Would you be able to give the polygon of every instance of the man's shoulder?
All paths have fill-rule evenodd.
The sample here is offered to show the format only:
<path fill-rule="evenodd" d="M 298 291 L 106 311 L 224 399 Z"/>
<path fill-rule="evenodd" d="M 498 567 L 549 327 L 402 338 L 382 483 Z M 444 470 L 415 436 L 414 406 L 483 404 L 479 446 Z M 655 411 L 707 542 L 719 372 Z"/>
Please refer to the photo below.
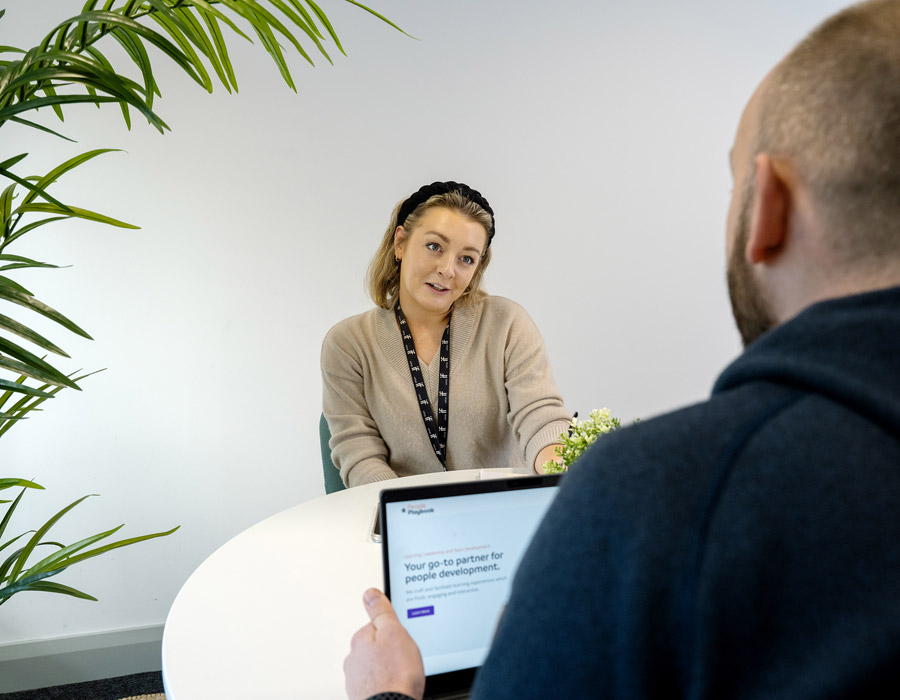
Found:
<path fill-rule="evenodd" d="M 619 498 L 624 496 L 649 505 L 656 503 L 659 507 L 666 501 L 684 499 L 707 488 L 710 480 L 736 441 L 749 438 L 765 428 L 765 419 L 777 405 L 792 394 L 791 390 L 773 385 L 750 385 L 716 395 L 707 400 L 645 421 L 641 421 L 602 437 L 582 455 L 566 479 L 575 482 L 572 489 L 594 494 L 590 497 Z"/>

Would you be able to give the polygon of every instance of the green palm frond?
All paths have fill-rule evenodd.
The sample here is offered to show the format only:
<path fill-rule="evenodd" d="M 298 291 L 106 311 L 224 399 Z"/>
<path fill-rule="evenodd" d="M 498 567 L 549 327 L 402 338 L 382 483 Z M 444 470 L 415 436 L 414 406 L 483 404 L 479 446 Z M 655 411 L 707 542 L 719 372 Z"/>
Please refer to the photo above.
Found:
<path fill-rule="evenodd" d="M 68 219 L 81 219 L 127 228 L 137 228 L 132 225 L 93 211 L 60 202 L 47 192 L 60 178 L 97 157 L 116 149 L 95 149 L 72 157 L 42 175 L 16 179 L 0 193 L 0 300 L 47 318 L 71 332 L 88 339 L 90 335 L 64 314 L 36 298 L 31 292 L 4 274 L 27 268 L 57 268 L 57 265 L 5 252 L 6 247 L 23 236 L 47 224 Z M 19 393 L 31 402 L 24 404 L 32 409 L 57 393 L 51 387 L 79 389 L 77 382 L 55 367 L 44 358 L 15 342 L 8 336 L 13 335 L 34 345 L 42 351 L 69 358 L 68 354 L 57 345 L 23 323 L 0 313 L 0 370 L 20 376 L 15 382 L 0 380 L 0 411 L 10 393 Z M 0 417 L 0 437 L 26 413 L 20 405 L 15 412 L 4 410 Z M 19 163 L 27 154 L 21 154 L 0 163 L 0 171 Z M 26 376 L 43 384 L 40 388 L 31 387 L 23 381 Z"/>
<path fill-rule="evenodd" d="M 67 376 L 67 382 L 54 385 L 46 383 L 36 387 L 31 387 L 23 384 L 28 375 L 21 374 L 15 382 L 0 380 L 0 390 L 5 389 L 0 395 L 0 438 L 19 421 L 26 419 L 31 411 L 41 411 L 40 406 L 48 399 L 52 398 L 63 389 L 73 385 L 78 388 L 78 382 L 94 374 L 105 371 L 101 369 L 82 374 L 75 372 Z"/>
<path fill-rule="evenodd" d="M 0 479 L 0 490 L 17 486 L 23 489 L 9 507 L 0 524 L 0 552 L 15 542 L 25 540 L 24 545 L 7 556 L 0 564 L 0 606 L 13 595 L 24 591 L 53 592 L 96 601 L 94 597 L 62 584 L 47 582 L 47 578 L 58 575 L 70 567 L 113 550 L 174 533 L 179 528 L 110 542 L 90 549 L 94 545 L 110 537 L 121 529 L 122 525 L 82 539 L 68 546 L 45 538 L 50 530 L 68 513 L 90 496 L 79 498 L 55 514 L 37 530 L 23 533 L 3 543 L 2 538 L 13 515 L 27 488 L 42 489 L 41 485 L 22 479 Z M 33 556 L 41 548 L 50 548 L 52 552 L 33 563 Z"/>
<path fill-rule="evenodd" d="M 80 13 L 56 25 L 37 46 L 27 50 L 0 45 L 0 127 L 10 122 L 72 141 L 69 137 L 34 120 L 31 115 L 48 107 L 63 121 L 65 108 L 80 104 L 118 103 L 127 127 L 131 128 L 132 110 L 161 132 L 169 128 L 156 111 L 155 100 L 160 94 L 149 49 L 178 66 L 203 89 L 212 91 L 216 80 L 230 92 L 239 88 L 225 37 L 230 34 L 249 41 L 254 33 L 277 67 L 287 85 L 296 90 L 283 45 L 310 63 L 316 54 L 332 61 L 325 45 L 330 38 L 341 53 L 345 52 L 328 17 L 313 0 L 104 0 L 87 0 Z M 74 218 L 125 228 L 137 228 L 116 218 L 62 202 L 48 191 L 60 176 L 113 149 L 96 149 L 67 160 L 43 176 L 24 176 L 13 171 L 28 154 L 22 153 L 0 160 L 0 178 L 10 182 L 0 193 L 0 303 L 7 302 L 43 316 L 84 338 L 91 337 L 70 319 L 38 299 L 16 281 L 2 273 L 29 267 L 51 268 L 55 265 L 10 257 L 5 248 L 27 234 L 47 224 Z M 4 334 L 13 333 L 47 352 L 68 357 L 58 346 L 20 322 L 0 313 L 0 353 L 0 371 L 27 376 L 45 385 L 77 387 L 64 374 L 36 354 L 5 339 Z M 54 393 L 39 389 L 36 395 L 24 382 L 5 382 L 0 389 L 45 399 Z M 395 28 L 392 22 L 354 0 L 344 0 L 367 11 Z M 136 73 L 130 78 L 113 64 L 112 56 Z M 19 419 L 0 415 L 0 436 L 7 421 Z M 109 48 L 123 50 L 111 55 Z"/>
<path fill-rule="evenodd" d="M 288 63 L 293 52 L 312 65 L 314 55 L 332 61 L 325 45 L 330 38 L 340 53 L 345 53 L 332 24 L 314 0 L 102 0 L 87 0 L 78 14 L 56 25 L 37 46 L 27 50 L 0 45 L 0 128 L 8 122 L 72 142 L 71 138 L 35 120 L 50 110 L 62 122 L 70 105 L 116 103 L 129 130 L 133 111 L 162 133 L 169 128 L 155 110 L 160 92 L 150 55 L 172 62 L 209 93 L 217 82 L 230 92 L 239 89 L 225 36 L 234 35 L 248 41 L 255 34 L 290 89 L 297 90 Z M 35 230 L 60 220 L 79 219 L 125 228 L 137 227 L 94 211 L 62 202 L 49 192 L 59 178 L 112 149 L 95 149 L 68 159 L 42 176 L 24 176 L 14 171 L 28 153 L 0 157 L 0 182 L 8 183 L 0 192 L 0 305 L 2 312 L 11 309 L 37 314 L 88 340 L 87 332 L 7 275 L 23 269 L 53 269 L 58 265 L 7 252 L 7 247 Z M 15 500 L 0 500 L 7 507 L 0 523 L 0 606 L 14 594 L 26 591 L 55 593 L 91 600 L 95 597 L 65 585 L 46 581 L 74 565 L 116 549 L 172 533 L 179 528 L 101 544 L 122 528 L 116 527 L 67 545 L 46 539 L 51 527 L 89 496 L 78 499 L 59 511 L 40 527 L 4 540 L 7 528 L 26 491 L 44 487 L 24 479 L 0 478 L 0 490 L 22 488 Z M 0 312 L 0 437 L 64 388 L 79 389 L 78 381 L 90 375 L 63 374 L 42 355 L 19 344 L 22 339 L 42 352 L 69 358 L 58 345 L 18 320 Z M 345 0 L 403 32 L 383 16 L 353 0 Z M 134 74 L 129 76 L 116 66 L 113 57 Z M 11 373 L 15 378 L 3 379 L 3 372 Z"/>
<path fill-rule="evenodd" d="M 283 44 L 312 65 L 316 54 L 331 62 L 325 43 L 330 37 L 341 54 L 345 52 L 332 25 L 320 7 L 311 0 L 131 0 L 118 3 L 112 0 L 97 10 L 98 2 L 87 1 L 81 13 L 56 25 L 37 47 L 27 50 L 0 45 L 0 127 L 9 120 L 58 134 L 18 115 L 50 106 L 62 120 L 64 106 L 80 103 L 116 102 L 121 106 L 126 125 L 130 127 L 129 107 L 137 110 L 159 131 L 169 128 L 153 109 L 154 97 L 160 94 L 147 48 L 149 44 L 159 50 L 202 88 L 211 92 L 214 86 L 213 76 L 229 91 L 238 89 L 234 68 L 228 52 L 223 29 L 248 41 L 254 33 L 290 88 L 297 91 Z M 115 70 L 103 48 L 107 38 L 121 46 L 141 78 L 135 81 Z M 345 0 L 393 27 L 402 30 L 380 14 L 354 0 Z"/>

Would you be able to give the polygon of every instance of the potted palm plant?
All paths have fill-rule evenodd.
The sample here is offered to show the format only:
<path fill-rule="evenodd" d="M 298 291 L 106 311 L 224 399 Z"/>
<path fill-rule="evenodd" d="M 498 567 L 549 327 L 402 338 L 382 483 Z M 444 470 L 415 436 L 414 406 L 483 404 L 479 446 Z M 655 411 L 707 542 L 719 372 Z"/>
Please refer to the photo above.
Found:
<path fill-rule="evenodd" d="M 326 45 L 330 41 L 341 54 L 345 51 L 328 17 L 313 0 L 87 0 L 79 14 L 56 24 L 37 46 L 26 49 L 0 45 L 0 129 L 11 122 L 71 143 L 73 139 L 47 124 L 43 117 L 55 115 L 61 123 L 65 111 L 79 105 L 117 104 L 128 129 L 136 116 L 163 133 L 169 128 L 156 111 L 155 99 L 161 94 L 154 75 L 152 54 L 175 63 L 197 84 L 210 93 L 217 81 L 229 92 L 238 90 L 225 36 L 249 40 L 253 34 L 277 66 L 285 83 L 296 92 L 284 46 L 313 65 L 312 53 L 331 61 Z M 13 278 L 16 270 L 57 267 L 21 254 L 21 239 L 41 227 L 76 218 L 118 227 L 137 228 L 131 224 L 64 201 L 52 195 L 54 182 L 111 149 L 95 149 L 66 158 L 56 167 L 41 175 L 20 174 L 27 153 L 0 153 L 0 180 L 7 183 L 0 196 L 0 438 L 64 388 L 77 389 L 89 373 L 67 372 L 47 357 L 70 358 L 59 345 L 5 313 L 13 307 L 43 316 L 70 332 L 89 339 L 90 335 L 61 312 L 45 304 Z M 36 529 L 7 536 L 12 517 L 27 491 L 44 488 L 28 478 L 0 478 L 0 490 L 21 489 L 13 500 L 0 500 L 6 507 L 0 519 L 0 605 L 21 591 L 43 591 L 96 600 L 93 596 L 65 585 L 47 580 L 76 564 L 120 547 L 173 533 L 178 528 L 109 542 L 122 526 L 86 537 L 70 545 L 47 539 L 52 526 L 89 496 L 77 498 Z M 393 23 L 355 0 L 344 0 L 398 29 Z M 116 64 L 123 62 L 135 75 L 131 78 Z M 108 48 L 119 47 L 115 56 Z"/>

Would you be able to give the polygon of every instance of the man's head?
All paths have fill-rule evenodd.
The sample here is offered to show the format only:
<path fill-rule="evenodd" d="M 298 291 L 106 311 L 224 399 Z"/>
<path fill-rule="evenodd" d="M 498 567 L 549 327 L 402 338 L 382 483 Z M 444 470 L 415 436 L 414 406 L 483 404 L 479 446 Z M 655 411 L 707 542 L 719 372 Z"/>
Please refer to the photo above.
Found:
<path fill-rule="evenodd" d="M 772 70 L 754 94 L 742 118 L 731 157 L 735 185 L 728 225 L 729 289 L 737 323 L 746 344 L 773 325 L 787 319 L 813 301 L 900 281 L 900 0 L 872 0 L 847 9 L 825 21 Z"/>

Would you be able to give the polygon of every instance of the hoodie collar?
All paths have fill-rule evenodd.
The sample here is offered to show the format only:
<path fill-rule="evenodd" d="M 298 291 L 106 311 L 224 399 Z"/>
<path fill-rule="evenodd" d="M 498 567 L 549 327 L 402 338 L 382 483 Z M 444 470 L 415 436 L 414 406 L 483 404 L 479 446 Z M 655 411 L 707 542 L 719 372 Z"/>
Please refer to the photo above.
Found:
<path fill-rule="evenodd" d="M 896 435 L 900 435 L 900 287 L 887 289 L 820 302 L 806 309 L 793 319 L 773 329 L 756 340 L 720 376 L 713 389 L 713 394 L 725 392 L 752 382 L 770 382 L 822 395 L 865 415 Z"/>

